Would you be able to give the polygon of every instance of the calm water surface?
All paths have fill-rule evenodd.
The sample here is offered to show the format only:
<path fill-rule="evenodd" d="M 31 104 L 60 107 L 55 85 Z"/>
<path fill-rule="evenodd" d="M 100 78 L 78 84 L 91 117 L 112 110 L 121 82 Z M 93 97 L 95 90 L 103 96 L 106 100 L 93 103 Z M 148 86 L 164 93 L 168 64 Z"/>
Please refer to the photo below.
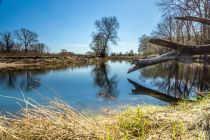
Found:
<path fill-rule="evenodd" d="M 181 64 L 174 62 L 160 64 L 142 69 L 131 74 L 127 74 L 128 69 L 131 68 L 131 64 L 127 62 L 108 62 L 105 64 L 91 65 L 76 67 L 71 67 L 63 69 L 43 70 L 23 70 L 19 71 L 15 70 L 0 70 L 0 106 L 1 112 L 7 111 L 11 112 L 15 112 L 20 109 L 21 102 L 17 100 L 3 97 L 1 96 L 7 96 L 19 98 L 23 98 L 22 93 L 24 94 L 25 98 L 29 97 L 42 104 L 47 104 L 47 98 L 60 98 L 79 111 L 102 113 L 104 109 L 119 109 L 126 105 L 152 104 L 157 105 L 166 105 L 171 103 L 175 99 L 171 97 L 179 98 L 196 99 L 198 91 L 204 91 L 209 90 L 210 80 L 210 67 L 196 64 Z M 168 95 L 170 96 L 163 96 Z"/>

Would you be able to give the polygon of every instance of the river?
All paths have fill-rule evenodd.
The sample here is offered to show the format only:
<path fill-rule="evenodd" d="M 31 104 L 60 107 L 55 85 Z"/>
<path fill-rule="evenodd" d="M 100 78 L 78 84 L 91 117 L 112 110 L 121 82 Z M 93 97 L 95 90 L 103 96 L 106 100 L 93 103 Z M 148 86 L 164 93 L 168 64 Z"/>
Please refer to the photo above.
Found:
<path fill-rule="evenodd" d="M 209 90 L 210 80 L 210 67 L 200 64 L 186 64 L 175 62 L 169 62 L 167 63 L 154 65 L 129 74 L 127 74 L 128 69 L 133 66 L 128 62 L 122 61 L 115 61 L 117 62 L 108 61 L 110 62 L 93 65 L 86 65 L 75 67 L 71 67 L 60 69 L 24 70 L 19 70 L 11 69 L 5 70 L 0 70 L 0 106 L 1 112 L 9 112 L 13 113 L 19 111 L 24 104 L 19 100 L 14 99 L 16 98 L 21 99 L 25 98 L 25 99 L 29 98 L 41 104 L 47 104 L 50 99 L 58 98 L 66 102 L 78 111 L 89 113 L 104 113 L 107 109 L 114 110 L 119 110 L 126 106 L 131 105 L 131 106 L 147 104 L 158 105 L 164 106 L 173 102 L 178 98 L 184 98 L 189 100 L 193 100 L 197 98 L 197 93 L 207 91 Z"/>

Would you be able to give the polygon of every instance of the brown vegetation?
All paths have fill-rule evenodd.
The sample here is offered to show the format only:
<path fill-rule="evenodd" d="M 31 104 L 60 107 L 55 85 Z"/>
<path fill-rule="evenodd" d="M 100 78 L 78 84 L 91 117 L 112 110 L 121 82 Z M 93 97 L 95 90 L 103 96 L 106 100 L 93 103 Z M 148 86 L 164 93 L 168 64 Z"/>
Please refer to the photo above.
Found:
<path fill-rule="evenodd" d="M 56 99 L 49 102 L 49 105 L 43 106 L 30 99 L 25 99 L 26 108 L 22 110 L 19 116 L 12 115 L 2 116 L 0 118 L 0 138 L 5 140 L 30 139 L 56 139 L 60 140 L 73 139 L 124 139 L 184 139 L 188 140 L 191 139 L 209 139 L 210 112 L 209 105 L 210 105 L 209 96 L 199 101 L 191 102 L 183 101 L 175 105 L 166 107 L 150 106 L 145 105 L 136 107 L 129 108 L 120 113 L 111 116 L 100 118 L 102 117 L 96 117 L 94 118 L 83 115 L 75 111 L 68 105 L 60 100 Z"/>

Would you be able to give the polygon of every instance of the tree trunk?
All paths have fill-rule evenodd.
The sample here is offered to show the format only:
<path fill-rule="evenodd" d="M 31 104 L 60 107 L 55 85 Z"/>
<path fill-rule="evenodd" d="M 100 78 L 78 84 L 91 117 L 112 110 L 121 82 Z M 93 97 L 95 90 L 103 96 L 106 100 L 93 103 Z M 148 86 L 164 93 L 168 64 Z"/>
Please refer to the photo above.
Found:
<path fill-rule="evenodd" d="M 26 45 L 25 48 L 25 53 L 26 55 L 28 51 Z"/>
<path fill-rule="evenodd" d="M 172 42 L 167 40 L 161 39 L 150 39 L 150 43 L 161 46 L 166 47 L 170 49 L 177 51 L 175 52 L 171 52 L 154 58 L 142 60 L 136 60 L 132 63 L 136 65 L 127 72 L 130 73 L 137 70 L 147 66 L 150 66 L 155 64 L 164 62 L 172 60 L 175 60 L 181 56 L 185 56 L 200 55 L 210 54 L 210 44 L 204 45 L 185 45 L 177 43 Z M 177 17 L 174 19 L 182 20 L 193 21 L 201 23 L 206 25 L 210 25 L 210 19 L 200 17 L 186 16 L 184 17 Z M 206 13 L 208 12 L 206 11 L 205 11 Z M 202 29 L 201 31 L 203 31 Z M 206 33 L 205 34 L 206 36 Z"/>
<path fill-rule="evenodd" d="M 6 43 L 6 47 L 7 53 L 10 53 L 10 45 L 8 41 Z"/>
<path fill-rule="evenodd" d="M 152 43 L 156 45 L 158 45 L 169 48 L 174 50 L 176 51 L 172 52 L 155 57 L 150 59 L 138 60 L 134 60 L 133 63 L 134 64 L 136 65 L 133 68 L 129 69 L 128 73 L 130 73 L 142 68 L 153 65 L 164 62 L 172 60 L 175 60 L 182 56 L 188 56 L 197 55 L 210 54 L 210 44 L 206 45 L 197 45 L 195 46 L 185 45 L 161 39 L 150 39 L 150 43 Z"/>
<path fill-rule="evenodd" d="M 161 39 L 150 39 L 150 43 L 161 46 L 176 50 L 177 50 L 177 53 L 182 54 L 200 55 L 205 54 L 210 54 L 210 44 L 204 45 L 185 45 L 177 43 L 172 42 L 167 40 Z"/>
<path fill-rule="evenodd" d="M 182 20 L 193 21 L 198 22 L 204 24 L 210 25 L 210 19 L 198 17 L 188 16 L 184 16 L 186 17 L 175 17 L 175 19 Z"/>
<path fill-rule="evenodd" d="M 175 52 L 169 52 L 171 53 L 164 54 L 160 56 L 155 57 L 150 59 L 139 60 L 135 60 L 134 59 L 133 64 L 135 64 L 135 66 L 133 68 L 129 69 L 128 73 L 130 73 L 139 69 L 149 66 L 164 62 L 166 62 L 172 60 L 176 60 L 178 58 L 178 54 Z"/>

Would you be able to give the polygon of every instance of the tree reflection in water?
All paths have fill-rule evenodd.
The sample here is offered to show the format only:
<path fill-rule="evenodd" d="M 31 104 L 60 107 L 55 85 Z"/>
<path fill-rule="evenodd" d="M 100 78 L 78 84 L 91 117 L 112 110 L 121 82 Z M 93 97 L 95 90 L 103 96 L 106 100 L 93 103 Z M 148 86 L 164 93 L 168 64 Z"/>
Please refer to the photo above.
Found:
<path fill-rule="evenodd" d="M 98 89 L 99 90 L 97 94 L 98 97 L 102 97 L 104 99 L 111 100 L 117 98 L 118 94 L 119 94 L 119 90 L 117 88 L 119 82 L 117 76 L 118 75 L 115 75 L 110 78 L 109 75 L 109 66 L 107 64 L 103 63 L 95 65 L 95 66 L 92 71 L 92 75 L 94 79 L 94 84 Z"/>
<path fill-rule="evenodd" d="M 28 92 L 39 87 L 40 87 L 40 82 L 37 81 L 40 81 L 39 75 L 41 74 L 45 74 L 47 72 L 43 70 L 35 71 L 36 70 L 28 71 L 21 71 L 5 70 L 7 71 L 1 70 L 0 73 L 0 85 L 7 89 L 12 89 L 10 90 L 16 89 L 18 86 L 22 89 L 21 90 Z"/>
<path fill-rule="evenodd" d="M 179 98 L 190 99 L 194 98 L 198 96 L 198 93 L 202 92 L 209 91 L 210 83 L 210 73 L 209 75 L 210 70 L 210 66 L 202 64 L 186 64 L 175 62 L 168 62 L 170 63 L 159 64 L 139 70 L 140 74 L 140 79 L 144 81 L 148 81 L 146 80 L 152 81 L 152 86 L 154 87 L 149 87 L 147 88 L 155 89 L 173 97 Z"/>

